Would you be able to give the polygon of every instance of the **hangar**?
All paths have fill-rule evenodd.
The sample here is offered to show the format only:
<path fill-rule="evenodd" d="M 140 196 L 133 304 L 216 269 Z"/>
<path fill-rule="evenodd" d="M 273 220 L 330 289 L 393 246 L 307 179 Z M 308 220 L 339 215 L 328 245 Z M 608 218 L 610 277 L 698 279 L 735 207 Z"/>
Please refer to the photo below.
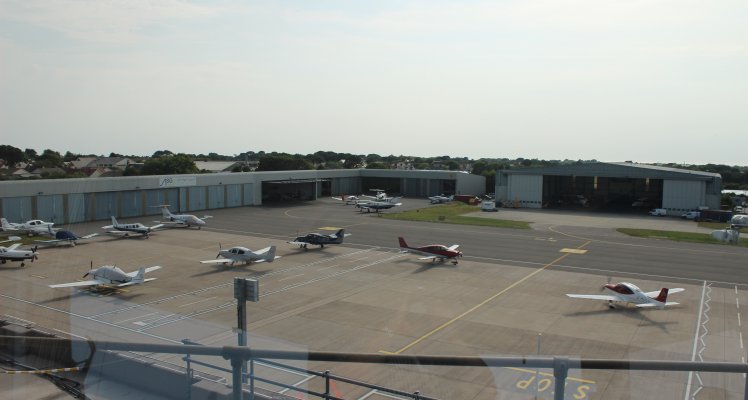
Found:
<path fill-rule="evenodd" d="M 537 168 L 514 169 L 497 171 L 495 192 L 497 200 L 514 207 L 537 208 L 560 208 L 577 209 L 581 208 L 604 211 L 646 211 L 652 208 L 665 208 L 670 213 L 679 213 L 705 206 L 711 209 L 719 209 L 722 182 L 720 174 L 633 163 L 595 162 L 590 163 Z"/>
<path fill-rule="evenodd" d="M 0 182 L 0 215 L 13 222 L 39 218 L 60 224 L 109 219 L 111 215 L 125 218 L 161 214 L 158 205 L 168 204 L 173 212 L 189 212 L 212 209 L 313 200 L 333 195 L 366 193 L 371 189 L 385 189 L 388 193 L 414 197 L 423 197 L 444 193 L 481 195 L 485 192 L 485 177 L 452 171 L 373 170 L 353 169 L 349 170 L 318 170 L 250 172 L 178 175 L 11 181 Z"/>

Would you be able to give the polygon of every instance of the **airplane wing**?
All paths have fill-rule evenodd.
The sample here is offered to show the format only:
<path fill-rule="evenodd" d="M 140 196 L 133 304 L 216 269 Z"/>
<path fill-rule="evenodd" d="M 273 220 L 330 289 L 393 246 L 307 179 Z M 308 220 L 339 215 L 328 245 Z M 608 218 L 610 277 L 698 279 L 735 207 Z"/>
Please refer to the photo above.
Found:
<path fill-rule="evenodd" d="M 41 243 L 50 244 L 64 242 L 73 242 L 77 240 L 83 240 L 92 238 L 99 235 L 96 233 L 87 235 L 83 236 L 76 239 L 59 239 L 41 240 L 37 240 L 35 241 Z"/>
<path fill-rule="evenodd" d="M 72 287 L 89 286 L 93 286 L 102 284 L 104 283 L 96 280 L 89 280 L 87 281 L 83 281 L 67 283 L 61 284 L 49 285 L 50 288 L 57 288 Z"/>
<path fill-rule="evenodd" d="M 660 292 L 660 290 L 656 290 L 658 291 L 654 291 L 643 293 L 648 297 L 649 297 L 653 298 L 658 296 Z M 683 292 L 686 289 L 682 288 L 671 288 L 673 289 L 668 289 L 668 295 L 675 293 Z"/>
<path fill-rule="evenodd" d="M 444 258 L 445 257 L 435 256 L 427 256 L 425 257 L 420 257 L 419 260 L 432 260 Z"/>
<path fill-rule="evenodd" d="M 151 230 L 159 229 L 160 228 L 164 226 L 164 225 L 165 224 L 161 223 L 153 226 L 147 227 Z"/>
<path fill-rule="evenodd" d="M 11 251 L 17 249 L 17 248 L 22 245 L 19 243 L 15 243 L 8 247 L 7 248 L 8 251 Z"/>
<path fill-rule="evenodd" d="M 153 267 L 149 267 L 145 268 L 144 273 L 148 273 L 162 268 L 161 266 L 151 266 Z M 125 274 L 130 277 L 134 277 L 138 274 L 138 270 L 131 272 Z M 123 286 L 121 285 L 120 285 L 118 286 Z"/>
<path fill-rule="evenodd" d="M 218 259 L 208 260 L 200 261 L 200 263 L 207 264 L 221 264 L 234 262 L 233 260 L 224 258 L 220 258 Z"/>
<path fill-rule="evenodd" d="M 456 244 L 451 246 L 448 248 L 448 250 L 453 251 L 458 250 L 456 249 L 460 247 L 458 246 L 460 245 Z"/>
<path fill-rule="evenodd" d="M 642 304 L 636 304 L 636 307 L 643 308 L 658 307 L 658 305 L 654 303 L 644 303 Z M 667 302 L 665 305 L 665 306 L 669 306 L 681 304 L 677 302 Z"/>
<path fill-rule="evenodd" d="M 116 286 L 118 287 L 130 286 L 132 285 L 139 284 L 136 282 L 134 282 L 130 281 L 132 282 L 128 282 L 118 285 Z M 143 283 L 150 281 L 158 279 L 156 278 L 147 278 L 149 279 L 144 279 L 142 283 Z M 136 272 L 137 274 L 137 271 Z"/>
<path fill-rule="evenodd" d="M 115 230 L 111 230 L 106 232 L 107 234 L 118 235 L 140 234 L 144 234 L 143 233 L 134 231 L 123 231 Z"/>
<path fill-rule="evenodd" d="M 99 233 L 91 233 L 93 234 L 86 235 L 79 238 L 79 240 L 82 239 L 88 239 L 92 238 L 99 235 L 97 234 Z"/>
<path fill-rule="evenodd" d="M 205 215 L 200 218 L 201 219 L 209 219 L 214 217 L 209 215 Z"/>
<path fill-rule="evenodd" d="M 112 229 L 115 227 L 112 225 L 109 225 L 101 227 L 101 229 Z"/>
<path fill-rule="evenodd" d="M 589 299 L 599 300 L 614 301 L 618 301 L 621 300 L 617 297 L 609 295 L 594 295 L 572 294 L 566 294 L 567 296 L 572 298 Z"/>
<path fill-rule="evenodd" d="M 291 241 L 286 242 L 289 244 L 298 245 L 308 244 L 307 242 Z"/>

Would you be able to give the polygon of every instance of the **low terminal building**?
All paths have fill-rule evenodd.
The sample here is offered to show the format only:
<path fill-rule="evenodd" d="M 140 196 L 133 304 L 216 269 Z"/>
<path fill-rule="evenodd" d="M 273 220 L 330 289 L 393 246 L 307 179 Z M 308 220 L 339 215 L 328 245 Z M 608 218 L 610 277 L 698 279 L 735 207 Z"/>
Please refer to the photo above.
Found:
<path fill-rule="evenodd" d="M 646 211 L 653 208 L 665 208 L 669 214 L 678 214 L 701 207 L 719 210 L 722 181 L 720 174 L 633 163 L 615 163 L 598 162 L 550 167 L 503 170 L 497 171 L 495 192 L 497 200 L 510 207 L 577 209 L 581 208 L 594 210 L 615 212 L 630 211 Z"/>
<path fill-rule="evenodd" d="M 158 205 L 169 205 L 173 212 L 188 212 L 212 209 L 269 204 L 290 201 L 312 200 L 333 195 L 366 193 L 371 189 L 382 189 L 389 193 L 413 197 L 423 197 L 446 193 L 480 195 L 485 192 L 485 177 L 453 171 L 356 170 L 311 170 L 154 176 L 8 181 L 0 182 L 0 215 L 13 222 L 37 219 L 65 224 L 108 219 L 112 216 L 124 218 L 161 214 Z"/>

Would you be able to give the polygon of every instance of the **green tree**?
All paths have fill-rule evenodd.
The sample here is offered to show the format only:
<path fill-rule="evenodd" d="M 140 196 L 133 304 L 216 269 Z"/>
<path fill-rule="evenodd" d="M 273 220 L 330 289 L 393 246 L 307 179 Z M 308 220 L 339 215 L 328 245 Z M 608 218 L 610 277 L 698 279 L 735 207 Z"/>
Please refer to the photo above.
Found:
<path fill-rule="evenodd" d="M 366 169 L 389 169 L 388 165 L 382 162 L 374 162 L 372 163 L 368 163 L 366 167 Z"/>
<path fill-rule="evenodd" d="M 5 160 L 6 164 L 10 166 L 13 166 L 22 161 L 26 158 L 24 153 L 21 149 L 8 145 L 0 145 L 0 159 Z"/>
<path fill-rule="evenodd" d="M 199 173 L 198 169 L 190 157 L 185 154 L 178 154 L 174 155 L 161 155 L 163 156 L 148 159 L 144 164 L 141 173 L 143 175 L 157 175 L 180 174 L 190 174 Z"/>
<path fill-rule="evenodd" d="M 66 151 L 65 155 L 63 156 L 63 160 L 64 162 L 68 162 L 76 160 L 76 159 L 80 156 L 69 151 Z"/>
<path fill-rule="evenodd" d="M 59 152 L 49 149 L 45 149 L 43 153 L 38 157 L 34 163 L 35 166 L 41 168 L 47 168 L 60 167 L 63 163 L 63 159 Z"/>
<path fill-rule="evenodd" d="M 293 156 L 286 154 L 270 154 L 260 158 L 258 168 L 257 166 L 257 171 L 273 171 L 296 170 L 310 170 L 315 169 L 311 163 L 300 156 Z"/>
<path fill-rule="evenodd" d="M 35 160 L 38 154 L 37 153 L 34 149 L 28 148 L 27 147 L 24 151 L 26 158 L 27 161 L 31 161 Z"/>

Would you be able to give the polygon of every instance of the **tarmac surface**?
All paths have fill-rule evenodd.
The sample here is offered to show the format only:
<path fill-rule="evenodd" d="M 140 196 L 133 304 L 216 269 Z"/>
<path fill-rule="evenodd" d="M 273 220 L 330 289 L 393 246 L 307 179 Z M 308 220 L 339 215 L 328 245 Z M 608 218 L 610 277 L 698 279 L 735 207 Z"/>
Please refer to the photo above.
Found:
<path fill-rule="evenodd" d="M 686 244 L 664 240 L 630 238 L 613 230 L 629 219 L 523 210 L 502 210 L 489 217 L 538 219 L 530 231 L 388 220 L 324 198 L 315 202 L 209 211 L 214 216 L 202 230 L 178 228 L 154 232 L 149 239 L 101 237 L 76 247 L 40 249 L 40 260 L 21 269 L 17 264 L 0 265 L 0 317 L 26 324 L 32 323 L 63 336 L 156 343 L 179 343 L 183 338 L 212 346 L 236 345 L 236 309 L 231 282 L 236 275 L 260 280 L 260 301 L 248 304 L 249 345 L 258 348 L 374 353 L 488 356 L 515 355 L 566 355 L 571 357 L 745 362 L 740 305 L 748 303 L 748 249 L 723 245 Z M 552 374 L 525 369 L 364 365 L 297 362 L 291 364 L 402 390 L 445 399 L 503 399 L 552 397 Z M 740 374 L 571 370 L 566 397 L 582 399 L 677 398 L 721 399 L 742 397 L 746 379 Z M 663 310 L 645 310 L 623 305 L 611 310 L 604 302 L 567 298 L 566 293 L 598 294 L 603 283 L 629 281 L 648 291 L 677 286 L 687 289 L 667 299 L 681 303 Z M 76 281 L 90 267 L 113 263 L 129 273 L 140 266 L 163 265 L 148 276 L 158 280 L 118 290 L 51 289 L 46 285 Z M 257 249 L 276 244 L 280 258 L 274 262 L 231 267 L 199 264 L 200 260 L 215 259 L 218 249 L 236 245 Z M 397 236 L 404 236 L 411 245 L 458 244 L 465 255 L 458 264 L 426 262 L 398 251 Z M 341 227 L 351 234 L 342 245 L 304 250 L 285 243 L 297 235 L 311 231 L 329 232 Z M 264 366 L 257 366 L 258 376 L 320 391 L 323 380 Z M 339 383 L 332 391 L 343 398 L 393 398 L 381 392 Z M 79 235 L 99 231 L 106 221 L 68 227 Z M 152 358 L 183 367 L 180 357 L 151 354 Z M 428 206 L 426 199 L 406 199 L 402 209 Z M 670 219 L 634 217 L 659 225 Z M 205 358 L 206 362 L 228 367 L 227 361 Z M 148 217 L 124 221 L 152 224 Z M 226 376 L 218 371 L 204 369 L 207 374 Z"/>

